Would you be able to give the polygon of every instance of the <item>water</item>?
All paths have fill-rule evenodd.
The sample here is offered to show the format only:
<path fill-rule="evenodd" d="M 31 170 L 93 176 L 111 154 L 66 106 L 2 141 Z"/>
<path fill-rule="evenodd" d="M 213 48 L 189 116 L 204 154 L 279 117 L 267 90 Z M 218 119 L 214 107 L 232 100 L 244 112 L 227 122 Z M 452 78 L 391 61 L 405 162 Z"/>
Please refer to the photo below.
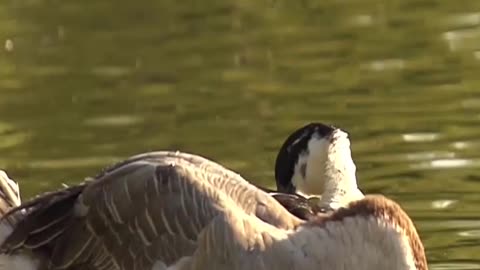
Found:
<path fill-rule="evenodd" d="M 361 188 L 368 193 L 383 193 L 397 200 L 415 220 L 426 246 L 431 269 L 480 269 L 480 198 L 477 194 L 480 190 L 480 78 L 480 1 L 401 0 L 397 1 L 350 0 L 324 1 L 242 0 L 219 3 L 212 1 L 112 1 L 7 0 L 0 2 L 0 138 L 0 166 L 20 182 L 25 198 L 42 191 L 58 188 L 61 183 L 76 183 L 113 162 L 141 152 L 163 149 L 181 150 L 205 155 L 241 173 L 250 180 L 267 185 L 273 185 L 273 164 L 278 147 L 290 132 L 311 120 L 333 123 L 350 132 Z"/>

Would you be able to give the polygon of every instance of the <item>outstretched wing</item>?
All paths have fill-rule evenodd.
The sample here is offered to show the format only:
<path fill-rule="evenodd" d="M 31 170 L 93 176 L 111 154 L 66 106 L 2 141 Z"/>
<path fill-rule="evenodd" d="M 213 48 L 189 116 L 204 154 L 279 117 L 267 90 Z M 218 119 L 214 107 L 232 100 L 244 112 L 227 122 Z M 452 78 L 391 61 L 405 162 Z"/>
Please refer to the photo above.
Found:
<path fill-rule="evenodd" d="M 198 238 L 206 232 L 210 226 L 218 226 L 218 220 L 222 220 L 226 213 L 243 216 L 252 216 L 257 220 L 282 229 L 292 229 L 301 222 L 291 215 L 272 197 L 250 184 L 238 175 L 213 162 L 198 156 L 183 153 L 163 152 L 155 152 L 133 157 L 106 170 L 96 177 L 94 181 L 60 191 L 44 195 L 25 205 L 29 208 L 28 215 L 15 227 L 14 231 L 2 245 L 3 252 L 11 252 L 24 248 L 32 249 L 45 255 L 50 265 L 50 269 L 75 269 L 82 265 L 95 269 L 152 269 L 153 265 L 171 265 L 183 257 L 189 256 L 198 251 Z"/>

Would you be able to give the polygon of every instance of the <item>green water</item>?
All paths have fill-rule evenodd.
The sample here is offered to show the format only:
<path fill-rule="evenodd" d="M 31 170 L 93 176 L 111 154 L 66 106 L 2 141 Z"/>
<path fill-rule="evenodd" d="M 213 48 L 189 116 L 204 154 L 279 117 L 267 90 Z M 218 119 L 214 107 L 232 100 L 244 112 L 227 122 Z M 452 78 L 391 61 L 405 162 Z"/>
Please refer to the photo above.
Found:
<path fill-rule="evenodd" d="M 20 182 L 24 197 L 59 187 L 61 183 L 76 183 L 113 162 L 141 152 L 164 149 L 180 150 L 203 154 L 237 171 L 248 179 L 267 185 L 273 185 L 273 164 L 277 149 L 288 134 L 308 121 L 319 121 L 333 123 L 350 132 L 360 185 L 366 193 L 383 193 L 397 200 L 415 220 L 427 249 L 431 269 L 480 269 L 480 125 L 480 1 L 401 0 L 381 1 L 364 0 L 288 1 L 281 0 L 195 1 L 115 1 L 6 0 L 0 2 L 0 165 Z"/>

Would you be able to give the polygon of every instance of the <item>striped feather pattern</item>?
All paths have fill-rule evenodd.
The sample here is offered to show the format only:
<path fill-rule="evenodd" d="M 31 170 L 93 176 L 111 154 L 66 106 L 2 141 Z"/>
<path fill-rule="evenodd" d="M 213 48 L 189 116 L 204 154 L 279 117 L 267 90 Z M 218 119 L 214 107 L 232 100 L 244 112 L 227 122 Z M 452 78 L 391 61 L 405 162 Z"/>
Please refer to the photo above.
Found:
<path fill-rule="evenodd" d="M 47 253 L 49 269 L 77 269 L 81 267 L 105 270 L 138 270 L 151 269 L 159 260 L 167 266 L 173 264 L 181 258 L 195 253 L 198 246 L 198 239 L 217 217 L 223 217 L 225 209 L 233 209 L 246 215 L 251 215 L 279 228 L 294 229 L 301 221 L 288 213 L 275 199 L 250 184 L 239 175 L 215 163 L 201 157 L 184 153 L 162 152 L 155 152 L 133 157 L 104 171 L 91 181 L 56 192 L 46 194 L 36 198 L 11 212 L 10 215 L 22 209 L 28 209 L 28 215 L 16 226 L 14 231 L 1 246 L 1 251 L 10 253 L 20 249 L 41 250 Z"/>

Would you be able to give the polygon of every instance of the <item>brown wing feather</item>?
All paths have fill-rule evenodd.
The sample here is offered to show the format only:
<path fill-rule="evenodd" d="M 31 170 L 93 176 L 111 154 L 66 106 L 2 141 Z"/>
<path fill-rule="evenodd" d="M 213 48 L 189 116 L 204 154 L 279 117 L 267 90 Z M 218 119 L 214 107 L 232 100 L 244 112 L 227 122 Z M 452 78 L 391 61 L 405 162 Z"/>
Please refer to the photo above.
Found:
<path fill-rule="evenodd" d="M 59 191 L 47 193 L 10 210 L 2 219 L 7 219 L 11 216 L 19 215 L 20 211 L 28 210 L 28 215 L 22 218 L 19 222 L 15 224 L 15 229 L 4 242 L 0 248 L 0 252 L 11 253 L 20 248 L 27 247 L 35 248 L 47 245 L 57 237 L 58 230 L 52 230 L 53 227 L 61 229 L 66 226 L 69 222 L 75 200 L 82 190 L 84 185 L 80 185 Z"/>
<path fill-rule="evenodd" d="M 168 152 L 157 152 L 133 157 L 104 171 L 92 181 L 78 186 L 42 196 L 14 211 L 18 211 L 23 208 L 29 208 L 28 214 L 1 247 L 2 252 L 11 252 L 17 249 L 34 247 L 28 243 L 33 243 L 49 256 L 51 269 L 76 269 L 80 265 L 94 269 L 151 269 L 155 262 L 161 261 L 168 265 L 185 256 L 191 255 L 195 251 L 199 234 L 218 216 L 231 206 L 247 215 L 253 215 L 264 221 L 280 228 L 291 229 L 298 225 L 300 221 L 289 214 L 275 199 L 251 185 L 240 176 L 211 161 L 194 155 Z"/>

